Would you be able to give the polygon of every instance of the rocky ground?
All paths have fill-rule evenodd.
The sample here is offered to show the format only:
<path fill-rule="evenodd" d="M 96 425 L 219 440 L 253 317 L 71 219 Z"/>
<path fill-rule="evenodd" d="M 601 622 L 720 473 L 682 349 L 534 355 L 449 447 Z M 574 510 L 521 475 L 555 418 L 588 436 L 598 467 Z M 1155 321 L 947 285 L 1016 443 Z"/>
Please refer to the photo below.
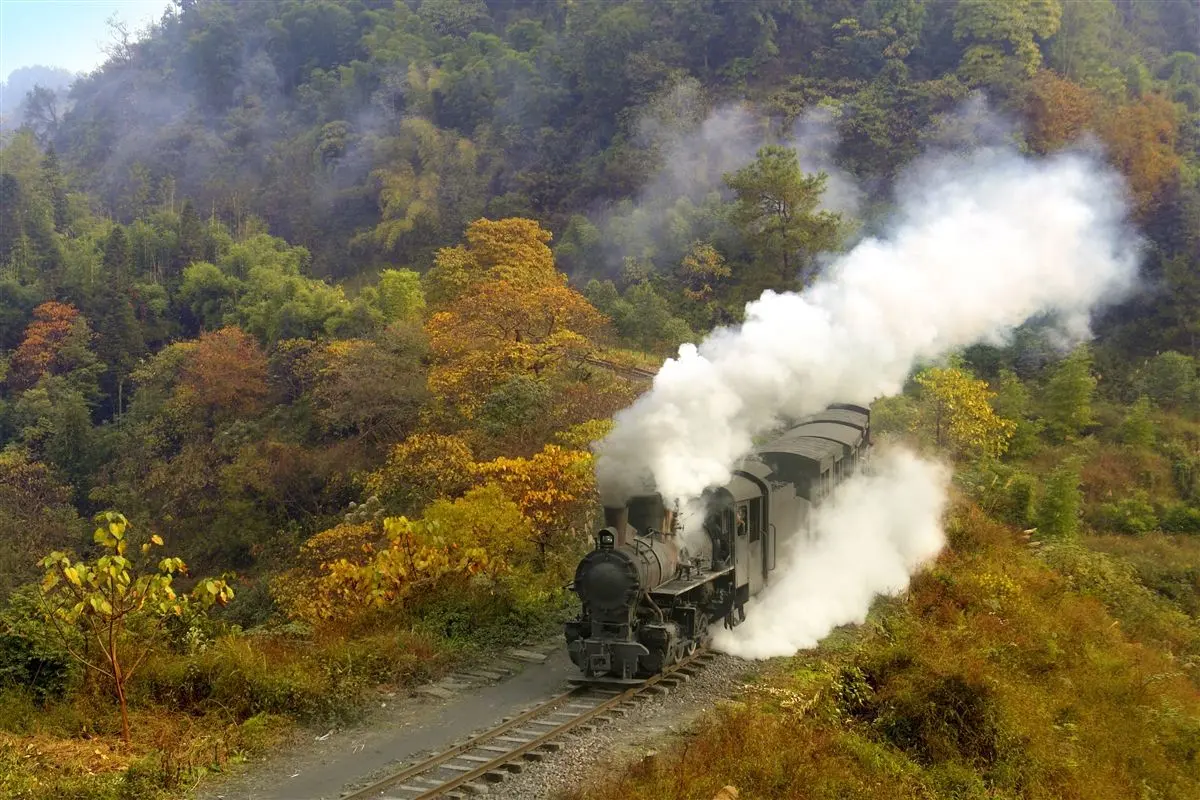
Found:
<path fill-rule="evenodd" d="M 503 800 L 530 800 L 556 797 L 563 792 L 582 787 L 589 781 L 611 778 L 615 770 L 642 758 L 653 757 L 676 737 L 684 733 L 697 718 L 720 700 L 735 696 L 741 687 L 757 673 L 757 664 L 725 655 L 718 655 L 689 681 L 674 688 L 667 695 L 652 695 L 637 702 L 624 717 L 599 726 L 593 732 L 572 734 L 560 740 L 563 748 L 539 763 L 528 765 L 522 773 L 509 777 L 505 782 L 491 786 L 488 797 Z"/>

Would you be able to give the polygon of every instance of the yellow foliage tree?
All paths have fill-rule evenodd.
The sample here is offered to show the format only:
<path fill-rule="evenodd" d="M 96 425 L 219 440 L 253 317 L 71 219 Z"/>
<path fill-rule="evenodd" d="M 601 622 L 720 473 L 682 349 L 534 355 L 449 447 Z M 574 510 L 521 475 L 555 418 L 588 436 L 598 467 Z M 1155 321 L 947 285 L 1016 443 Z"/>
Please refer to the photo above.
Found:
<path fill-rule="evenodd" d="M 499 220 L 478 219 L 465 231 L 466 245 L 442 248 L 436 253 L 434 266 L 425 274 L 424 285 L 427 301 L 436 308 L 444 308 L 467 294 L 467 290 L 489 281 L 505 281 L 524 290 L 555 286 L 566 286 L 566 276 L 557 271 L 549 245 L 552 235 L 533 220 L 521 218 L 508 218 Z"/>
<path fill-rule="evenodd" d="M 559 366 L 573 364 L 595 347 L 594 341 L 604 332 L 608 321 L 578 292 L 568 286 L 565 275 L 556 270 L 548 243 L 552 236 L 531 219 L 511 218 L 494 221 L 481 218 L 470 225 L 465 233 L 466 245 L 441 249 L 424 282 L 429 303 L 436 311 L 426 325 L 434 363 L 428 382 L 430 391 L 463 418 L 472 419 L 491 392 L 516 377 L 529 376 L 547 380 Z"/>
<path fill-rule="evenodd" d="M 415 597 L 439 591 L 464 591 L 470 586 L 492 592 L 512 571 L 529 563 L 534 551 L 531 523 L 512 500 L 496 485 L 477 487 L 456 500 L 439 500 L 429 507 L 422 519 L 388 518 L 383 521 L 383 541 L 378 545 L 363 540 L 361 526 L 344 525 L 313 537 L 304 547 L 311 552 L 332 546 L 346 553 L 322 565 L 323 574 L 310 584 L 317 591 L 308 591 L 305 602 L 291 604 L 297 615 L 315 622 L 327 622 L 350 618 L 370 608 L 402 608 Z M 366 558 L 354 550 L 357 544 Z"/>
<path fill-rule="evenodd" d="M 475 462 L 470 446 L 461 437 L 419 432 L 411 436 L 392 448 L 384 465 L 367 477 L 366 486 L 369 493 L 377 496 L 392 507 L 404 509 L 408 513 L 418 512 L 433 501 L 442 498 L 453 498 L 465 492 L 472 484 L 472 476 Z"/>
<path fill-rule="evenodd" d="M 282 573 L 270 582 L 270 592 L 273 599 L 290 617 L 314 624 L 320 623 L 335 615 L 323 595 L 326 579 L 325 564 L 344 563 L 362 567 L 373 559 L 378 547 L 385 539 L 379 524 L 342 523 L 332 528 L 317 533 L 301 545 L 296 566 Z"/>
<path fill-rule="evenodd" d="M 482 479 L 497 484 L 532 523 L 534 539 L 543 558 L 552 550 L 565 543 L 573 528 L 594 498 L 595 485 L 592 455 L 588 452 L 568 449 L 551 444 L 531 458 L 500 458 L 476 465 L 476 474 Z"/>
<path fill-rule="evenodd" d="M 556 434 L 554 438 L 557 443 L 570 449 L 579 450 L 588 450 L 592 443 L 599 441 L 609 434 L 615 425 L 611 418 L 585 420 Z"/>
<path fill-rule="evenodd" d="M 938 444 L 950 446 L 956 453 L 970 457 L 998 457 L 1006 451 L 1015 429 L 1015 422 L 998 417 L 990 402 L 995 395 L 984 382 L 957 368 L 928 368 L 915 377 L 922 390 L 924 402 L 919 424 L 932 427 Z"/>
<path fill-rule="evenodd" d="M 434 314 L 426 327 L 435 364 L 429 376 L 429 391 L 458 408 L 469 419 L 486 397 L 498 386 L 521 374 L 543 377 L 557 367 L 576 362 L 595 348 L 594 340 L 605 327 L 605 318 L 579 293 L 564 285 L 529 288 L 503 280 L 483 282 L 457 301 L 452 309 Z"/>
<path fill-rule="evenodd" d="M 534 220 L 519 218 L 510 218 L 497 221 L 480 219 L 470 225 L 465 233 L 469 251 L 489 279 L 506 281 L 526 289 L 565 285 L 566 277 L 556 269 L 549 243 L 553 236 Z"/>

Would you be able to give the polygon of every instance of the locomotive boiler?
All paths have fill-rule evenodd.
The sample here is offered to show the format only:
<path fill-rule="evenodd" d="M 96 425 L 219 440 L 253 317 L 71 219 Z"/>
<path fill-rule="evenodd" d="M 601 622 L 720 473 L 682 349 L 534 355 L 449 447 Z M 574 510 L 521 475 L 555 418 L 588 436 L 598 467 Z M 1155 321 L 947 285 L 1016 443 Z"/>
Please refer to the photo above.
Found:
<path fill-rule="evenodd" d="M 870 446 L 869 409 L 841 403 L 790 425 L 753 450 L 724 486 L 710 488 L 701 496 L 702 518 L 691 522 L 685 538 L 678 508 L 668 506 L 659 494 L 636 495 L 623 506 L 604 507 L 604 527 L 595 535 L 595 548 L 581 559 L 571 587 L 581 600 L 581 613 L 564 627 L 569 655 L 587 679 L 611 682 L 636 682 L 678 661 L 706 642 L 710 625 L 720 622 L 732 628 L 745 619 L 745 604 L 769 583 L 778 547 L 793 536 L 806 535 L 809 512 L 866 459 Z"/>

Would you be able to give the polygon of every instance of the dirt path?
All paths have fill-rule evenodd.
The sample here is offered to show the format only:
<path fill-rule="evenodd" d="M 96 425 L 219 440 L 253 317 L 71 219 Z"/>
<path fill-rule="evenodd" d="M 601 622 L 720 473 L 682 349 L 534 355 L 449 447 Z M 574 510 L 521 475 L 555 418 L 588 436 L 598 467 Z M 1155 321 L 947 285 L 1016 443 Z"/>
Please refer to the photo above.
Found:
<path fill-rule="evenodd" d="M 478 670 L 464 668 L 453 678 L 412 691 L 408 696 L 379 695 L 378 706 L 359 724 L 343 730 L 303 730 L 296 740 L 261 763 L 248 765 L 237 774 L 201 789 L 196 794 L 197 800 L 333 800 L 352 788 L 363 785 L 403 761 L 411 761 L 475 731 L 486 729 L 502 718 L 565 689 L 574 670 L 559 639 L 526 648 L 528 661 L 514 655 L 502 661 L 513 673 L 496 681 L 482 672 L 497 669 L 495 664 L 480 664 Z"/>

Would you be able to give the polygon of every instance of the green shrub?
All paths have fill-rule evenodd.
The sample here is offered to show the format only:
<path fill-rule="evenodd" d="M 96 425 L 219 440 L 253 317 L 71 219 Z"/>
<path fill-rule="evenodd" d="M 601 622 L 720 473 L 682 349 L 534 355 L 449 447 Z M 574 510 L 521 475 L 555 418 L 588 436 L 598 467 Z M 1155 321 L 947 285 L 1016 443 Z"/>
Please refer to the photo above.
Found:
<path fill-rule="evenodd" d="M 38 708 L 31 693 L 22 686 L 10 686 L 0 689 L 0 731 L 5 731 L 11 733 L 24 733 L 31 729 L 34 720 L 38 713 Z"/>
<path fill-rule="evenodd" d="M 1164 531 L 1175 533 L 1200 533 L 1200 509 L 1182 502 L 1171 505 L 1162 514 L 1161 526 Z"/>
<path fill-rule="evenodd" d="M 1130 408 L 1120 426 L 1119 435 L 1122 442 L 1132 447 L 1145 448 L 1153 447 L 1156 437 L 1156 431 L 1154 423 L 1151 417 L 1151 405 L 1149 399 L 1143 394 Z"/>
<path fill-rule="evenodd" d="M 1066 539 L 1073 538 L 1078 534 L 1082 499 L 1080 488 L 1080 475 L 1074 464 L 1057 467 L 1046 479 L 1042 495 L 1038 503 L 1035 517 L 1039 536 L 1043 538 Z"/>
<path fill-rule="evenodd" d="M 1031 474 L 1012 466 L 993 461 L 981 462 L 960 468 L 955 477 L 956 482 L 988 513 L 1012 525 L 1024 528 L 1030 525 L 1035 517 L 1035 502 L 1037 479 Z"/>
<path fill-rule="evenodd" d="M 1143 367 L 1138 383 L 1141 390 L 1161 406 L 1168 408 L 1179 409 L 1187 407 L 1194 403 L 1197 393 L 1197 372 L 1195 360 L 1190 357 L 1174 351 L 1167 351 L 1156 356 Z"/>
<path fill-rule="evenodd" d="M 1200 456 L 1193 453 L 1185 446 L 1176 442 L 1169 442 L 1163 449 L 1165 454 L 1171 461 L 1172 479 L 1181 498 L 1188 501 L 1200 499 Z"/>
<path fill-rule="evenodd" d="M 1097 526 L 1103 529 L 1128 534 L 1141 534 L 1155 529 L 1158 525 L 1158 519 L 1153 506 L 1149 502 L 1147 494 L 1144 490 L 1137 490 L 1132 496 L 1101 505 L 1096 520 Z"/>
<path fill-rule="evenodd" d="M 36 587 L 28 586 L 14 592 L 0 611 L 0 688 L 7 686 L 21 686 L 39 700 L 61 697 L 65 692 L 75 673 L 74 664 L 56 630 L 44 621 Z"/>

